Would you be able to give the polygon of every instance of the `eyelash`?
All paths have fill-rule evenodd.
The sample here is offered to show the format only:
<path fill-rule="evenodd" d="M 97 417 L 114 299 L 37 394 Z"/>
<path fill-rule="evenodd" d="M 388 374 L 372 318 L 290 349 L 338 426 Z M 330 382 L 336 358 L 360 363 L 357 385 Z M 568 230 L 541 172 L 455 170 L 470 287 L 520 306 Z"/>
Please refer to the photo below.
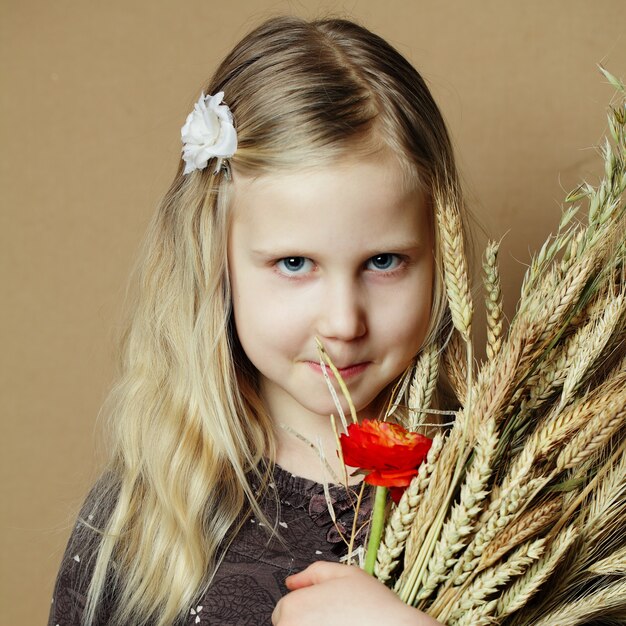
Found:
<path fill-rule="evenodd" d="M 291 278 L 296 277 L 300 273 L 281 270 L 280 265 L 285 262 L 296 260 L 302 260 L 311 263 L 311 260 L 305 257 L 297 256 L 291 257 L 286 257 L 279 259 L 274 263 L 280 273 Z"/>
<path fill-rule="evenodd" d="M 390 276 L 394 275 L 405 267 L 407 263 L 407 259 L 401 255 L 390 253 L 382 253 L 370 257 L 366 263 L 366 267 L 373 261 L 382 257 L 392 257 L 396 264 L 392 269 L 385 269 L 371 270 L 380 275 Z M 298 280 L 309 272 L 289 271 L 280 268 L 280 264 L 286 262 L 296 260 L 312 263 L 310 258 L 299 256 L 293 256 L 289 257 L 284 257 L 279 259 L 274 262 L 274 266 L 279 274 L 291 280 Z"/>

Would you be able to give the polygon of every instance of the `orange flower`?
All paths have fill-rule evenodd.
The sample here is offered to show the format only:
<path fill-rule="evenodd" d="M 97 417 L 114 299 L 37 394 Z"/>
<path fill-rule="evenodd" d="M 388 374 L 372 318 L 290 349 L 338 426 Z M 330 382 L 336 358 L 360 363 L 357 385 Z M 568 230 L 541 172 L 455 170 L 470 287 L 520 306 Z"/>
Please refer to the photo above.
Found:
<path fill-rule="evenodd" d="M 374 420 L 364 420 L 359 424 L 349 424 L 347 434 L 340 435 L 340 439 L 345 465 L 356 467 L 367 473 L 365 482 L 373 485 L 390 487 L 394 501 L 399 501 L 401 494 L 418 472 L 417 468 L 425 458 L 431 445 L 432 440 L 420 434 L 411 432 L 398 425 Z"/>

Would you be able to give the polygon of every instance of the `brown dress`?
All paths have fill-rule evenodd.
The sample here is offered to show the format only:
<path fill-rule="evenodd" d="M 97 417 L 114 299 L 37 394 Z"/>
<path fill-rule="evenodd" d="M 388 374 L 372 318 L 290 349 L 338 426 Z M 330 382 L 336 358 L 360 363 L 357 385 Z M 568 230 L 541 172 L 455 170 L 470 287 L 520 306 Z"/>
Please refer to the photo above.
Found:
<path fill-rule="evenodd" d="M 277 602 L 287 591 L 283 581 L 288 575 L 300 571 L 316 560 L 337 561 L 347 553 L 347 548 L 339 533 L 349 536 L 354 517 L 349 495 L 342 486 L 330 486 L 330 494 L 337 520 L 335 525 L 329 513 L 322 485 L 310 480 L 295 476 L 279 467 L 275 467 L 271 488 L 277 491 L 280 504 L 277 511 L 276 499 L 271 492 L 262 501 L 262 507 L 269 520 L 276 520 L 280 538 L 272 537 L 253 516 L 247 518 L 242 528 L 229 547 L 210 587 L 190 608 L 180 625 L 240 626 L 270 626 L 272 612 Z M 90 555 L 84 554 L 77 542 L 76 529 L 70 538 L 57 579 L 48 626 L 82 626 L 81 618 L 85 601 Z M 363 526 L 371 511 L 371 493 L 361 506 L 357 528 L 361 527 L 355 538 L 355 546 L 362 545 L 365 533 Z M 107 597 L 103 603 L 97 626 L 106 625 L 116 597 Z"/>

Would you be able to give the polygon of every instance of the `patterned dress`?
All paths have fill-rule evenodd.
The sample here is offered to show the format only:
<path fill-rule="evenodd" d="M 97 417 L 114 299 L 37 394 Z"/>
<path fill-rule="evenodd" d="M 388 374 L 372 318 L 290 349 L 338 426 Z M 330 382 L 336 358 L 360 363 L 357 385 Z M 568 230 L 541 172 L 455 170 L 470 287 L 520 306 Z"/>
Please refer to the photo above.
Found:
<path fill-rule="evenodd" d="M 336 517 L 334 524 L 329 512 L 323 486 L 311 480 L 295 476 L 276 465 L 269 492 L 260 503 L 269 521 L 277 520 L 278 537 L 272 536 L 254 516 L 249 516 L 226 552 L 211 585 L 205 594 L 195 602 L 180 625 L 259 626 L 271 626 L 271 614 L 277 602 L 287 591 L 283 581 L 288 575 L 298 572 L 317 560 L 338 561 L 347 554 L 347 548 L 340 535 L 349 536 L 353 525 L 354 515 L 351 497 L 343 487 L 331 485 L 329 491 Z M 75 530 L 70 538 L 57 579 L 48 626 L 80 626 L 86 594 L 86 568 L 90 567 L 90 556 L 82 550 Z M 359 547 L 364 540 L 365 530 L 364 525 L 371 511 L 371 492 L 361 506 L 356 526 L 355 546 Z M 109 597 L 104 600 L 97 626 L 106 625 L 115 597 Z M 278 508 L 275 495 L 272 490 L 278 494 Z"/>

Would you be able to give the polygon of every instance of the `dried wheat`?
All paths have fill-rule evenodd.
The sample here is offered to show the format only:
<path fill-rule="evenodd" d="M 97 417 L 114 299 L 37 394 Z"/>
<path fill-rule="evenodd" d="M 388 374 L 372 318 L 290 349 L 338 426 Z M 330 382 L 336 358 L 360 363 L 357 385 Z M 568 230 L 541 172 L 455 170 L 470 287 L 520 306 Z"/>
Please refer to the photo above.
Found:
<path fill-rule="evenodd" d="M 539 479 L 529 479 L 510 486 L 490 505 L 489 514 L 485 520 L 481 520 L 481 525 L 470 543 L 455 566 L 450 579 L 453 585 L 458 587 L 464 584 L 474 574 L 483 554 L 493 539 L 515 518 L 518 511 L 525 503 L 527 496 L 535 491 L 540 481 Z"/>
<path fill-rule="evenodd" d="M 626 546 L 623 547 L 607 557 L 591 565 L 588 569 L 589 572 L 599 575 L 610 576 L 615 575 L 626 576 Z"/>
<path fill-rule="evenodd" d="M 545 539 L 541 538 L 522 545 L 506 560 L 486 570 L 480 574 L 453 605 L 436 617 L 440 620 L 445 617 L 453 620 L 459 618 L 463 613 L 483 604 L 486 598 L 494 594 L 505 585 L 514 577 L 523 574 L 533 562 L 537 561 L 545 551 Z"/>
<path fill-rule="evenodd" d="M 426 576 L 416 599 L 422 601 L 431 595 L 439 583 L 446 579 L 456 560 L 455 556 L 467 543 L 468 536 L 473 532 L 476 519 L 482 509 L 481 505 L 487 493 L 487 484 L 492 472 L 491 462 L 498 440 L 494 419 L 492 418 L 479 428 L 477 438 L 474 457 L 461 489 L 460 501 L 452 507 L 449 520 L 443 526 L 439 540 L 429 561 Z"/>
<path fill-rule="evenodd" d="M 545 460 L 554 456 L 565 442 L 582 428 L 611 402 L 611 397 L 623 382 L 619 371 L 585 398 L 574 403 L 563 409 L 555 406 L 551 412 L 527 439 L 523 449 L 513 462 L 502 482 L 502 488 L 506 488 L 508 484 L 518 481 L 538 459 Z"/>
<path fill-rule="evenodd" d="M 467 343 L 471 341 L 471 327 L 473 312 L 473 306 L 469 288 L 468 273 L 462 226 L 458 207 L 451 204 L 443 199 L 445 195 L 435 191 L 436 219 L 443 255 L 444 273 L 444 278 L 453 324 Z"/>
<path fill-rule="evenodd" d="M 503 323 L 504 315 L 502 305 L 502 296 L 500 279 L 497 262 L 497 256 L 500 244 L 492 241 L 488 245 L 485 252 L 483 265 L 486 296 L 485 300 L 487 313 L 487 341 L 486 350 L 488 359 L 492 360 L 499 351 L 502 343 Z"/>
<path fill-rule="evenodd" d="M 523 576 L 516 580 L 499 599 L 495 611 L 496 616 L 503 617 L 511 614 L 523 607 L 549 577 L 563 557 L 577 536 L 577 532 L 573 527 L 569 527 L 558 536 L 550 545 L 545 554 L 525 572 Z"/>
<path fill-rule="evenodd" d="M 622 294 L 611 296 L 608 302 L 599 299 L 599 305 L 603 310 L 598 320 L 590 323 L 583 329 L 577 342 L 579 348 L 576 353 L 576 359 L 569 368 L 563 384 L 560 406 L 565 406 L 584 378 L 584 376 L 604 349 L 612 336 L 618 322 L 623 317 L 626 306 L 626 297 Z"/>
<path fill-rule="evenodd" d="M 467 395 L 467 364 L 465 343 L 460 333 L 454 329 L 442 355 L 442 362 L 443 370 L 449 381 L 456 396 L 461 403 L 465 405 L 465 399 Z"/>
<path fill-rule="evenodd" d="M 558 456 L 556 462 L 556 468 L 558 472 L 575 467 L 597 452 L 611 437 L 619 428 L 624 426 L 626 413 L 626 388 L 612 397 L 608 397 L 604 403 L 600 403 L 596 411 L 583 429 L 567 443 Z"/>
<path fill-rule="evenodd" d="M 492 565 L 508 552 L 544 529 L 556 519 L 563 505 L 560 498 L 556 498 L 527 511 L 515 522 L 507 527 L 495 537 L 485 550 L 477 567 L 480 571 Z"/>
<path fill-rule="evenodd" d="M 439 370 L 439 348 L 436 343 L 432 343 L 424 349 L 418 358 L 409 390 L 409 417 L 408 430 L 415 431 L 424 420 L 427 411 L 430 407 L 431 401 L 437 385 Z"/>
<path fill-rule="evenodd" d="M 447 622 L 449 626 L 489 626 L 498 622 L 491 615 L 495 609 L 496 600 L 493 600 L 464 613 L 456 620 L 451 619 Z"/>
<path fill-rule="evenodd" d="M 626 578 L 607 585 L 594 593 L 589 593 L 563 605 L 545 615 L 533 624 L 533 626 L 573 626 L 585 623 L 596 617 L 604 617 L 610 612 L 620 608 L 622 616 L 626 616 Z"/>

